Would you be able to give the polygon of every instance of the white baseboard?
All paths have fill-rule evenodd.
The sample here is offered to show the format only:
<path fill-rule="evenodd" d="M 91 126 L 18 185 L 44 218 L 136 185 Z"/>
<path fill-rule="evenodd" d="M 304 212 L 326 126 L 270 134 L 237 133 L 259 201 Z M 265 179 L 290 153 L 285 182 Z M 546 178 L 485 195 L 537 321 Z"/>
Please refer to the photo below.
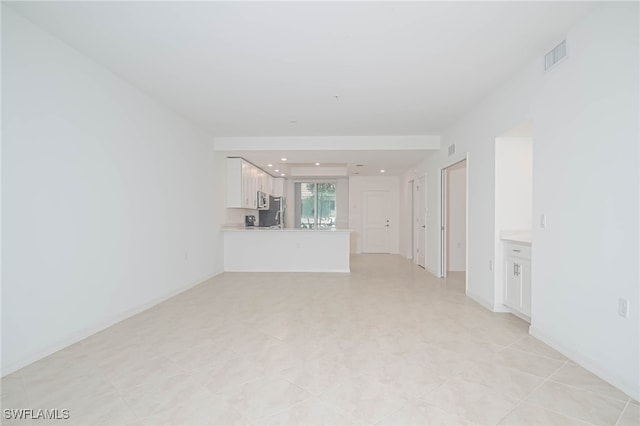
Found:
<path fill-rule="evenodd" d="M 508 309 L 510 308 L 506 307 L 507 308 L 506 312 L 508 312 L 517 317 L 530 324 L 531 322 L 531 318 L 528 316 L 513 309 Z"/>
<path fill-rule="evenodd" d="M 74 333 L 61 341 L 40 350 L 36 353 L 2 368 L 2 377 L 12 373 L 24 367 L 42 359 L 54 353 L 80 341 L 113 325 L 146 310 L 202 283 L 220 274 L 224 271 L 220 269 L 213 273 L 199 280 L 180 287 L 168 293 L 143 304 L 118 314 L 106 320 L 94 325 L 87 327 L 80 331 Z"/>
<path fill-rule="evenodd" d="M 488 301 L 478 295 L 471 292 L 467 291 L 466 295 L 473 300 L 492 312 L 494 311 L 494 307 L 493 302 Z"/>
<path fill-rule="evenodd" d="M 633 383 L 624 378 L 613 377 L 598 363 L 589 357 L 570 348 L 553 338 L 549 336 L 542 331 L 532 325 L 529 329 L 529 334 L 538 339 L 589 371 L 636 400 L 640 400 L 640 388 L 637 383 Z"/>
<path fill-rule="evenodd" d="M 492 311 L 498 313 L 511 313 L 517 316 L 519 316 L 513 311 L 502 303 L 496 303 L 498 304 L 494 304 Z"/>
<path fill-rule="evenodd" d="M 478 295 L 467 291 L 466 295 L 490 311 L 497 313 L 510 313 L 515 315 L 523 319 L 528 321 L 527 319 L 518 315 L 506 306 L 502 304 L 495 304 L 491 301 L 486 300 Z"/>

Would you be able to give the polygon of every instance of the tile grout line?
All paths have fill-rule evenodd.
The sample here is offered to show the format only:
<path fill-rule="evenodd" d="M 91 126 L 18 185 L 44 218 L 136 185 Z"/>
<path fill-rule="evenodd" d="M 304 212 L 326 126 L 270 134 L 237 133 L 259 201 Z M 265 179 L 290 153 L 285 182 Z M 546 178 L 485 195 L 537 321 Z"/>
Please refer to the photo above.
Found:
<path fill-rule="evenodd" d="M 580 390 L 585 392 L 585 390 L 577 387 L 564 384 L 551 379 L 552 376 L 565 365 L 571 361 L 567 360 L 564 364 L 552 373 L 544 382 L 529 393 L 518 405 L 518 406 L 522 404 L 526 398 L 546 383 L 549 382 L 567 386 L 571 388 Z M 528 402 L 531 404 L 548 411 L 577 421 L 595 426 L 594 423 L 575 417 L 571 415 L 559 412 L 551 408 L 545 407 L 535 403 L 536 402 Z M 589 392 L 601 397 L 608 398 L 593 392 Z M 624 412 L 624 407 L 623 410 L 619 416 Z M 607 399 L 612 399 L 611 397 Z"/>
<path fill-rule="evenodd" d="M 269 418 L 274 417 L 300 405 L 312 399 L 314 396 L 305 389 L 293 383 L 289 382 L 292 385 L 297 387 L 305 392 L 308 396 L 302 400 L 297 402 L 292 405 L 282 409 L 275 412 L 261 417 L 254 421 L 251 421 L 251 423 L 257 425 L 261 424 L 260 422 L 264 420 L 268 420 Z M 238 411 L 240 410 L 235 410 Z"/>
<path fill-rule="evenodd" d="M 550 377 L 566 365 L 567 361 L 562 363 L 557 369 L 550 373 L 548 377 L 543 380 L 540 384 L 533 389 L 527 394 L 507 413 L 495 424 L 498 424 L 512 413 L 519 407 L 520 407 L 525 400 L 536 391 L 542 387 L 546 383 L 550 380 Z M 548 410 L 551 411 L 553 410 Z"/>
<path fill-rule="evenodd" d="M 631 397 L 629 397 L 625 405 L 618 416 L 615 423 L 614 422 L 614 426 L 617 426 L 621 419 L 624 413 L 629 406 L 630 404 Z"/>
<path fill-rule="evenodd" d="M 629 397 L 625 395 L 626 396 L 626 400 L 621 399 L 605 395 L 599 392 L 583 388 L 579 386 L 565 383 L 550 378 L 549 380 L 554 383 L 558 384 L 577 390 L 595 395 L 609 400 L 621 402 L 625 402 L 629 400 Z"/>
<path fill-rule="evenodd" d="M 522 336 L 503 348 L 502 350 L 508 349 L 513 347 L 513 345 L 514 345 L 527 337 L 527 335 L 523 335 L 525 336 Z"/>
<path fill-rule="evenodd" d="M 561 368 L 570 363 L 579 367 L 584 368 L 574 363 L 571 359 L 567 358 L 564 361 L 554 358 L 543 355 L 530 353 L 515 347 L 511 348 L 517 341 L 508 346 L 502 349 L 501 351 L 505 349 L 510 348 L 513 350 L 546 359 L 566 363 L 561 366 Z M 557 383 L 576 389 L 592 393 L 602 397 L 618 401 L 622 401 L 621 399 L 605 395 L 599 392 L 581 387 L 576 385 L 569 384 L 551 379 L 549 379 L 555 383 Z M 527 337 L 526 336 L 520 339 L 521 340 Z M 552 374 L 558 371 L 556 369 Z M 620 390 L 614 387 L 613 387 L 615 390 Z M 631 398 L 627 395 L 624 395 L 628 398 Z M 610 386 L 607 382 L 604 382 Z"/>
<path fill-rule="evenodd" d="M 570 362 L 574 363 L 568 358 L 566 356 L 564 360 L 536 353 L 534 353 L 515 347 L 510 347 L 514 344 L 518 342 L 514 342 L 513 344 L 507 347 L 503 348 L 503 350 L 505 349 L 509 349 L 528 354 L 529 355 L 537 357 L 560 362 Z"/>
<path fill-rule="evenodd" d="M 573 362 L 568 357 L 563 356 L 564 359 L 553 358 L 553 357 L 537 353 L 533 353 L 513 346 L 522 340 L 526 339 L 528 337 L 532 337 L 531 335 L 527 334 L 501 349 L 501 350 L 510 349 L 529 354 L 530 355 L 535 356 L 560 362 L 567 362 L 565 361 Z M 543 342 L 539 342 L 543 344 Z"/>

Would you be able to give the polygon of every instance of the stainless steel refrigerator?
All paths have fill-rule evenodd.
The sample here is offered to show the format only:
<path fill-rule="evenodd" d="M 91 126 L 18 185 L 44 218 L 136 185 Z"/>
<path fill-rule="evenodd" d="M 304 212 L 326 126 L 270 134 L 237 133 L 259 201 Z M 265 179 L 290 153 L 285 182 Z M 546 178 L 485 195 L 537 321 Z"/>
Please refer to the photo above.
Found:
<path fill-rule="evenodd" d="M 269 210 L 259 210 L 259 227 L 272 227 L 285 228 L 285 221 L 286 203 L 285 197 L 277 197 L 269 196 Z"/>

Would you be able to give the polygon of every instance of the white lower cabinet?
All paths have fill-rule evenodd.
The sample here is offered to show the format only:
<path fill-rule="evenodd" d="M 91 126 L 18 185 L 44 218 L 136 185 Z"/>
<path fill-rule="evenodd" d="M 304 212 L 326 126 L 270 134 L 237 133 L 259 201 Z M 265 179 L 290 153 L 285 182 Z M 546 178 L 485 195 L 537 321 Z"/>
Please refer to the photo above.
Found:
<path fill-rule="evenodd" d="M 527 245 L 514 243 L 504 243 L 504 303 L 513 310 L 523 315 L 529 319 L 531 315 L 531 247 Z"/>
<path fill-rule="evenodd" d="M 531 260 L 523 260 L 521 264 L 521 270 L 520 274 L 521 280 L 521 312 L 530 318 L 531 316 Z"/>

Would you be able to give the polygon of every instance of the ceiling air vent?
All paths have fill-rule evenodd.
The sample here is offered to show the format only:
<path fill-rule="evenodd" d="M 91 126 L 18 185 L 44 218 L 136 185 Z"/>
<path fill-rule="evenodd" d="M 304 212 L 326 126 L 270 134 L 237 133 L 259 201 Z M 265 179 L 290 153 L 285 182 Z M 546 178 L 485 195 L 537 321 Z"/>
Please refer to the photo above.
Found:
<path fill-rule="evenodd" d="M 450 156 L 454 154 L 455 152 L 455 144 L 453 144 L 448 147 L 448 156 Z"/>
<path fill-rule="evenodd" d="M 558 45 L 545 55 L 545 70 L 548 70 L 554 66 L 562 60 L 567 57 L 566 44 L 566 40 L 561 41 Z"/>

